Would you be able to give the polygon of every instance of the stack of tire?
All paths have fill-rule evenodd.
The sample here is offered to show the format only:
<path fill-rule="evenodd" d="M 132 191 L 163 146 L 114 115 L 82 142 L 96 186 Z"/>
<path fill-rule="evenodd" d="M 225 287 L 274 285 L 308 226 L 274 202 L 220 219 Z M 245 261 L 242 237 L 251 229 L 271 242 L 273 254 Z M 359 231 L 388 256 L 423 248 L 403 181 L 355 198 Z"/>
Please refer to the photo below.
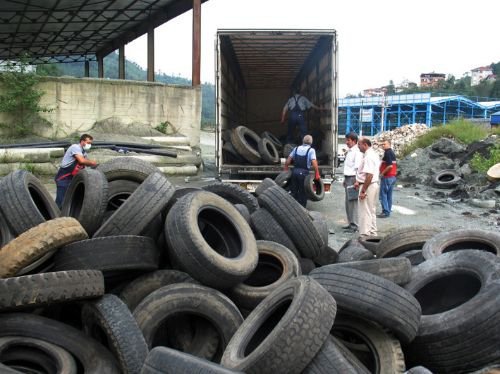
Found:
<path fill-rule="evenodd" d="M 356 254 L 362 243 L 348 242 L 339 253 L 328 246 L 328 225 L 323 215 L 303 209 L 284 189 L 271 183 L 261 187 L 256 197 L 234 185 L 214 182 L 201 188 L 175 188 L 153 165 L 130 159 L 115 159 L 98 167 L 81 171 L 72 181 L 60 212 L 38 178 L 25 171 L 15 171 L 0 181 L 0 372 L 89 373 L 379 373 L 404 373 L 406 362 L 441 372 L 462 372 L 479 369 L 498 362 L 498 314 L 497 277 L 499 264 L 491 242 L 498 239 L 493 237 L 479 249 L 454 251 L 473 244 L 452 245 L 452 252 L 429 258 L 411 270 L 409 258 L 376 258 L 370 249 L 371 256 Z M 465 291 L 464 295 L 447 285 L 438 299 L 431 296 L 446 283 L 439 281 L 439 271 Z M 439 333 L 428 330 L 426 317 L 446 319 Z M 382 253 L 385 239 L 396 245 L 388 235 L 371 248 Z M 485 304 L 481 317 L 471 312 L 472 307 L 480 308 Z M 437 239 L 440 234 L 425 240 L 425 245 Z M 462 309 L 474 316 L 465 319 Z"/>
<path fill-rule="evenodd" d="M 224 161 L 229 164 L 241 164 L 262 165 L 260 164 L 272 165 L 280 163 L 280 157 L 287 157 L 291 149 L 289 145 L 284 146 L 281 142 L 275 135 L 268 131 L 263 132 L 260 136 L 252 130 L 245 126 L 239 126 L 234 129 L 225 131 L 222 136 L 223 144 L 222 148 Z"/>

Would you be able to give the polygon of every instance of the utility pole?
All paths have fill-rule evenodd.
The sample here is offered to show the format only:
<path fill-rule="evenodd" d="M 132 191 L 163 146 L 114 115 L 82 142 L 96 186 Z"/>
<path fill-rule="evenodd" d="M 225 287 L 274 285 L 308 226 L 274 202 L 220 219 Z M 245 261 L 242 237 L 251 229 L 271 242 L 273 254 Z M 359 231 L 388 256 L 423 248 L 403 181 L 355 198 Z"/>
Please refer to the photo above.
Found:
<path fill-rule="evenodd" d="M 380 130 L 381 134 L 384 130 L 385 120 L 385 116 L 386 98 L 385 93 L 384 91 L 382 96 L 381 111 L 381 117 Z"/>

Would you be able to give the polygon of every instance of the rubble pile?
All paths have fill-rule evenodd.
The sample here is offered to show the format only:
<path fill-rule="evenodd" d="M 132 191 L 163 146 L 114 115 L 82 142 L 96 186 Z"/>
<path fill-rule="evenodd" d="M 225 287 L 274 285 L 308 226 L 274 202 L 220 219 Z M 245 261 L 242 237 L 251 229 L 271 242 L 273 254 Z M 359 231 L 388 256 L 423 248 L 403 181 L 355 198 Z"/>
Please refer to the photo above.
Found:
<path fill-rule="evenodd" d="M 398 157 L 406 145 L 410 144 L 418 137 L 425 133 L 430 129 L 424 124 L 417 124 L 405 125 L 390 131 L 385 131 L 381 133 L 376 135 L 372 141 L 373 148 L 382 155 L 383 155 L 382 143 L 386 140 L 390 140 L 393 149 Z"/>
<path fill-rule="evenodd" d="M 494 201 L 497 208 L 500 203 L 500 187 L 498 182 L 489 181 L 484 173 L 479 173 L 472 170 L 469 163 L 475 153 L 486 155 L 491 147 L 498 143 L 498 138 L 490 137 L 482 141 L 475 142 L 465 146 L 449 138 L 442 138 L 428 147 L 417 149 L 411 154 L 398 161 L 398 181 L 430 187 L 432 197 L 450 199 L 457 201 L 471 202 L 477 199 Z M 443 189 L 443 186 L 436 185 L 436 175 L 447 173 L 451 176 L 458 176 L 458 182 Z"/>

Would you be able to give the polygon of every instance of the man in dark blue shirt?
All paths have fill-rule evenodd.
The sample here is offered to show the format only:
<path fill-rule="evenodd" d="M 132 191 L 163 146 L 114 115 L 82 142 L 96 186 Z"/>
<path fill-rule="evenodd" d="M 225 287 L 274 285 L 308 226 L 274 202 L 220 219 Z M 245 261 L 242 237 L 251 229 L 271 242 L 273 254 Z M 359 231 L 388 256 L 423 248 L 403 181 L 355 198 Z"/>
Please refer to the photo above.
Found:
<path fill-rule="evenodd" d="M 313 168 L 315 172 L 314 180 L 319 180 L 320 176 L 318 164 L 316 158 L 316 153 L 314 149 L 311 145 L 313 141 L 313 139 L 311 135 L 304 136 L 302 145 L 294 148 L 288 157 L 285 163 L 284 170 L 288 171 L 289 165 L 293 163 L 294 167 L 292 172 L 291 183 L 291 195 L 304 207 L 306 207 L 307 200 L 307 196 L 304 185 L 305 178 L 309 173 L 309 169 Z"/>

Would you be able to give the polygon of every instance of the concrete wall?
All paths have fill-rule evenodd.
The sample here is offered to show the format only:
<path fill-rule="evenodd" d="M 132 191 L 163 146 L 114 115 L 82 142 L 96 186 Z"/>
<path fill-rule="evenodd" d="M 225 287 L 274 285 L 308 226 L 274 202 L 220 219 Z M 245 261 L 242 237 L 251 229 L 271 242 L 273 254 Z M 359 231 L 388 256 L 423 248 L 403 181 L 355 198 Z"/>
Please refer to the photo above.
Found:
<path fill-rule="evenodd" d="M 191 146 L 198 146 L 201 118 L 201 87 L 172 86 L 159 83 L 87 78 L 51 77 L 43 77 L 37 87 L 45 93 L 41 100 L 40 105 L 54 109 L 50 112 L 40 113 L 41 117 L 51 123 L 52 127 L 40 125 L 35 128 L 36 134 L 44 137 L 58 139 L 66 137 L 73 133 L 80 133 L 90 130 L 95 122 L 112 117 L 119 119 L 124 124 L 135 122 L 148 124 L 153 128 L 166 121 L 170 122 L 177 132 L 188 137 Z M 5 121 L 5 117 L 0 112 L 0 122 Z"/>

